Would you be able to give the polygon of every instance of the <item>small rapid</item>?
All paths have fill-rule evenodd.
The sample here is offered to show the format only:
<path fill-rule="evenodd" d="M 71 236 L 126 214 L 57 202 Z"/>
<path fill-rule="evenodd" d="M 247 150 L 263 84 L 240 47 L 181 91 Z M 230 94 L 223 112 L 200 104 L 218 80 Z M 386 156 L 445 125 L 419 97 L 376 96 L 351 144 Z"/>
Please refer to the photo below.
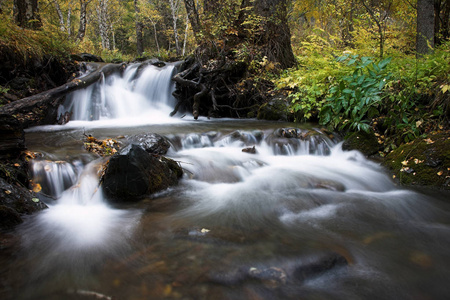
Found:
<path fill-rule="evenodd" d="M 271 299 L 446 299 L 450 292 L 448 283 L 450 264 L 450 207 L 447 192 L 399 187 L 382 167 L 356 151 L 343 151 L 340 136 L 306 124 L 298 129 L 296 124 L 251 120 L 203 119 L 195 121 L 168 117 L 173 101 L 171 75 L 176 71 L 174 65 L 141 67 L 137 64 L 128 67 L 123 74 L 115 74 L 88 88 L 74 92 L 60 109 L 72 112 L 73 120 L 62 126 L 46 126 L 28 129 L 26 135 L 28 149 L 43 154 L 30 163 L 35 187 L 40 187 L 39 200 L 47 204 L 48 208 L 29 217 L 11 233 L 15 236 L 0 254 L 0 299 L 7 299 L 200 299 Z M 178 185 L 129 203 L 110 203 L 103 193 L 101 180 L 105 159 L 84 150 L 83 140 L 88 133 L 99 139 L 114 138 L 125 148 L 134 135 L 155 133 L 164 137 L 170 145 L 167 155 L 182 167 L 184 174 Z"/>

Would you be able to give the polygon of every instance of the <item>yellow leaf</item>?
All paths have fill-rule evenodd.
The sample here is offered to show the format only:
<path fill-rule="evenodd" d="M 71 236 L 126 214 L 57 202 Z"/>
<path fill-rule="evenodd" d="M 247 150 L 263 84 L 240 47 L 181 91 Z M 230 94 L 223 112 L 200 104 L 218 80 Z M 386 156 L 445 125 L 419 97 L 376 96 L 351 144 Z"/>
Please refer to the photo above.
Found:
<path fill-rule="evenodd" d="M 423 140 L 428 144 L 432 144 L 435 142 L 433 141 L 429 138 Z"/>
<path fill-rule="evenodd" d="M 436 174 L 439 176 L 443 175 L 443 171 L 440 171 Z"/>
<path fill-rule="evenodd" d="M 410 161 L 405 160 L 400 163 L 405 166 L 409 164 L 407 163 Z"/>
<path fill-rule="evenodd" d="M 32 185 L 33 187 L 33 192 L 37 193 L 41 191 L 42 189 L 41 185 L 38 183 Z"/>
<path fill-rule="evenodd" d="M 5 190 L 5 193 L 9 195 L 9 194 L 13 193 L 9 190 Z"/>
<path fill-rule="evenodd" d="M 172 288 L 170 284 L 167 284 L 164 289 L 164 293 L 163 291 L 164 296 L 169 296 L 172 292 Z"/>

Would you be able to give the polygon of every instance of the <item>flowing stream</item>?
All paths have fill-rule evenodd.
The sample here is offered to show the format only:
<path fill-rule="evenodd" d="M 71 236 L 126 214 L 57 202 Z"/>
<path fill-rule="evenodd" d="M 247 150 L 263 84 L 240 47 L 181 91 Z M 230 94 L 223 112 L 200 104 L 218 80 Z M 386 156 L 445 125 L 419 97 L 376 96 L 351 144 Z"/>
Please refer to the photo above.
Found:
<path fill-rule="evenodd" d="M 341 150 L 340 138 L 312 126 L 252 120 L 218 120 L 166 117 L 173 103 L 170 97 L 172 66 L 161 69 L 147 67 L 138 78 L 134 75 L 138 66 L 132 66 L 122 76 L 116 75 L 89 89 L 74 93 L 62 109 L 74 111 L 75 120 L 63 126 L 45 126 L 28 130 L 26 136 L 28 149 L 43 154 L 31 164 L 35 180 L 42 186 L 41 201 L 45 201 L 50 208 L 30 216 L 12 233 L 16 238 L 6 250 L 0 252 L 1 272 L 0 299 L 409 299 L 447 299 L 450 294 L 450 210 L 448 192 L 408 189 L 396 186 L 391 177 L 378 163 L 368 160 L 358 152 Z M 167 137 L 172 145 L 167 155 L 178 162 L 186 172 L 179 185 L 132 204 L 112 205 L 105 198 L 99 185 L 98 173 L 104 160 L 83 150 L 84 133 L 100 138 L 116 138 L 125 142 L 127 137 L 141 133 L 156 133 Z M 241 150 L 255 145 L 255 154 Z M 286 131 L 296 136 L 287 139 Z M 125 107 L 131 111 L 123 115 Z"/>

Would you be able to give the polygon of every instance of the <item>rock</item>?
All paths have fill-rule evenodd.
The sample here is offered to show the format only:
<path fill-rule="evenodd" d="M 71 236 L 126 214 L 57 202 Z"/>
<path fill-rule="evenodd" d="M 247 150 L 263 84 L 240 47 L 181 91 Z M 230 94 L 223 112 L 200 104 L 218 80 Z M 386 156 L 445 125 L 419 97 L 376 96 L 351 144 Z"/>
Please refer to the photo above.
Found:
<path fill-rule="evenodd" d="M 381 163 L 392 172 L 394 178 L 401 184 L 406 185 L 433 186 L 448 190 L 450 189 L 450 140 L 448 131 L 444 131 L 439 133 L 432 133 L 428 134 L 427 138 L 418 138 L 409 143 L 402 145 L 388 154 Z"/>
<path fill-rule="evenodd" d="M 142 147 L 147 152 L 152 154 L 165 155 L 170 147 L 169 141 L 164 137 L 160 135 L 153 133 L 142 133 L 129 137 L 128 140 L 130 144 L 136 144 Z M 127 146 L 125 151 L 128 152 L 130 146 Z"/>
<path fill-rule="evenodd" d="M 334 269 L 347 266 L 349 261 L 343 256 L 334 252 L 326 252 L 308 257 L 304 257 L 293 260 L 290 259 L 278 261 L 275 266 L 273 262 L 258 263 L 253 266 L 244 266 L 232 269 L 231 271 L 213 271 L 207 275 L 208 280 L 215 283 L 228 286 L 244 284 L 250 281 L 256 281 L 260 282 L 267 288 L 277 288 L 281 286 L 290 284 L 297 285 L 302 283 L 306 280 L 314 278 Z"/>
<path fill-rule="evenodd" d="M 273 98 L 268 102 L 260 106 L 259 111 L 258 109 L 257 119 L 277 121 L 288 121 L 288 108 L 289 104 L 285 97 L 281 96 L 278 96 Z"/>
<path fill-rule="evenodd" d="M 337 253 L 331 252 L 333 253 L 327 253 L 311 259 L 311 261 L 303 263 L 296 268 L 292 274 L 295 279 L 303 282 L 303 281 L 320 275 L 334 268 L 340 267 L 348 265 L 347 259 L 343 256 Z"/>
<path fill-rule="evenodd" d="M 356 132 L 350 135 L 344 142 L 342 146 L 343 150 L 357 150 L 361 152 L 368 157 L 377 154 L 381 149 L 382 151 L 382 146 L 378 142 L 377 137 L 372 133 L 368 133 L 360 131 L 361 132 Z"/>
<path fill-rule="evenodd" d="M 255 146 L 251 147 L 249 147 L 242 149 L 242 152 L 244 152 L 252 154 L 256 154 L 257 152 Z"/>
<path fill-rule="evenodd" d="M 23 221 L 18 213 L 13 209 L 9 207 L 2 205 L 0 205 L 0 228 L 5 229 L 10 229 L 19 224 L 23 222 Z"/>
<path fill-rule="evenodd" d="M 272 267 L 263 269 L 259 269 L 254 267 L 249 269 L 249 273 L 250 277 L 257 280 L 261 281 L 264 285 L 265 286 L 269 288 L 275 288 L 280 286 L 286 284 L 287 277 L 286 272 L 282 269 L 276 267 Z"/>
<path fill-rule="evenodd" d="M 102 58 L 98 56 L 92 54 L 86 53 L 82 53 L 78 55 L 82 58 L 83 61 L 94 62 L 104 62 Z"/>
<path fill-rule="evenodd" d="M 27 188 L 7 182 L 4 178 L 0 178 L 0 228 L 8 229 L 22 222 L 22 216 L 27 215 L 48 207 L 36 198 L 34 198 L 32 193 Z"/>
<path fill-rule="evenodd" d="M 150 154 L 139 145 L 131 144 L 128 153 L 122 153 L 111 157 L 102 176 L 102 187 L 105 194 L 109 199 L 118 202 L 136 202 L 145 196 L 165 189 L 176 184 L 182 175 L 182 169 L 176 162 L 170 159 Z"/>
<path fill-rule="evenodd" d="M 26 149 L 25 146 L 25 141 L 23 128 L 17 119 L 9 115 L 1 114 L 0 117 L 0 158 L 9 159 L 18 157 L 22 151 Z"/>

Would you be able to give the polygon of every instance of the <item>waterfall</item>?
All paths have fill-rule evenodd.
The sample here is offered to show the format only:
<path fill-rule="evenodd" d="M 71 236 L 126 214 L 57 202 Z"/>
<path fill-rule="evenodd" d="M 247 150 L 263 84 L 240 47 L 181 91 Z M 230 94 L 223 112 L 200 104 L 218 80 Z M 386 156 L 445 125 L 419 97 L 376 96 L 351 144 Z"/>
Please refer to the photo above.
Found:
<path fill-rule="evenodd" d="M 168 116 L 173 109 L 176 101 L 172 94 L 174 88 L 174 84 L 171 79 L 176 71 L 176 64 L 167 64 L 163 67 L 158 67 L 150 64 L 146 65 L 137 63 L 128 66 L 122 74 L 118 73 L 112 74 L 106 77 L 104 75 L 100 81 L 86 88 L 75 91 L 67 96 L 65 102 L 58 109 L 58 115 L 63 114 L 67 112 L 71 113 L 70 121 L 93 121 L 114 124 L 112 125 L 117 126 L 122 122 L 129 124 L 139 124 L 176 122 Z"/>

